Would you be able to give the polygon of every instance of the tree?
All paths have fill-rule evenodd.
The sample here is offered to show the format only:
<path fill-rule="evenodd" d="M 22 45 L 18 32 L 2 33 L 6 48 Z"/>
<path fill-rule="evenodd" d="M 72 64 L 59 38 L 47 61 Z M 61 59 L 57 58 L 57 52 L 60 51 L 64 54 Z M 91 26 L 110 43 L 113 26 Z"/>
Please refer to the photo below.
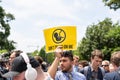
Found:
<path fill-rule="evenodd" d="M 118 51 L 119 50 L 120 52 L 120 25 L 117 23 L 114 29 L 112 29 L 107 33 L 108 34 L 104 36 L 108 39 L 109 42 L 108 45 L 110 49 L 111 47 L 112 51 Z"/>
<path fill-rule="evenodd" d="M 42 57 L 44 61 L 46 61 L 46 57 L 45 46 L 43 46 L 39 52 L 39 54 L 38 55 Z"/>
<path fill-rule="evenodd" d="M 116 41 L 120 39 L 120 28 L 118 31 L 118 27 L 119 29 L 120 27 L 118 23 L 112 24 L 114 23 L 110 20 L 112 19 L 107 18 L 106 19 L 102 21 L 97 24 L 94 24 L 87 27 L 86 34 L 85 36 L 79 44 L 78 46 L 78 50 L 83 59 L 85 59 L 89 60 L 91 52 L 95 49 L 103 50 L 101 51 L 104 53 L 105 57 L 105 59 L 108 59 L 109 61 L 111 52 L 119 49 L 120 43 L 119 41 Z"/>
<path fill-rule="evenodd" d="M 45 48 L 45 46 L 43 46 L 39 52 L 38 55 L 42 57 L 44 61 L 46 61 L 48 63 L 52 63 L 54 59 L 54 53 L 53 52 L 49 53 L 46 53 Z"/>
<path fill-rule="evenodd" d="M 10 34 L 10 28 L 9 23 L 10 21 L 15 19 L 13 15 L 9 13 L 6 13 L 4 9 L 3 10 L 2 6 L 0 6 L 0 50 L 5 50 L 10 51 L 16 48 L 15 47 L 14 44 L 16 43 L 12 40 L 8 40 L 8 38 Z M 1 2 L 1 1 L 0 0 L 0 2 Z"/>
<path fill-rule="evenodd" d="M 38 50 L 35 50 L 34 53 L 33 51 L 31 55 L 34 56 L 35 56 L 39 54 Z"/>
<path fill-rule="evenodd" d="M 110 7 L 110 9 L 112 9 L 116 10 L 120 8 L 120 0 L 104 0 L 102 1 L 106 4 L 105 5 Z"/>

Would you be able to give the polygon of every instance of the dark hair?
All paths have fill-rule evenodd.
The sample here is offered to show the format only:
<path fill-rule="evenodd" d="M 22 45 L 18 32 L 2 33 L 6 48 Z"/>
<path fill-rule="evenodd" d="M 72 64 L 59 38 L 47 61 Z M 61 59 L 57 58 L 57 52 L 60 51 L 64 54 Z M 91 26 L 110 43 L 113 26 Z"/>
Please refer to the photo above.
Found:
<path fill-rule="evenodd" d="M 60 56 L 64 57 L 68 57 L 72 62 L 73 60 L 73 56 L 72 51 L 63 51 L 63 54 Z"/>
<path fill-rule="evenodd" d="M 103 52 L 97 49 L 96 48 L 93 52 L 92 50 L 91 57 L 93 60 L 95 56 L 99 57 L 99 58 L 103 59 L 104 55 L 101 53 Z"/>
<path fill-rule="evenodd" d="M 111 60 L 110 58 L 111 63 L 115 64 L 118 68 L 120 65 L 120 51 L 116 51 L 118 52 L 114 52 L 111 56 Z"/>
<path fill-rule="evenodd" d="M 41 65 L 43 61 L 42 57 L 38 56 L 34 56 L 35 60 L 36 59 Z"/>
<path fill-rule="evenodd" d="M 86 60 L 82 60 L 78 63 L 81 64 L 83 67 L 88 66 L 89 66 L 89 62 Z"/>

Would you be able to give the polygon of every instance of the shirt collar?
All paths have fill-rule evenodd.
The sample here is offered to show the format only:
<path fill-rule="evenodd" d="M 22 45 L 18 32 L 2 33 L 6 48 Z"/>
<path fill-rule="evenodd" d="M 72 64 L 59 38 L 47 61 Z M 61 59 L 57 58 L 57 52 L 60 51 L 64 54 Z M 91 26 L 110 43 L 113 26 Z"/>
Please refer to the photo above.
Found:
<path fill-rule="evenodd" d="M 73 69 L 71 72 L 62 72 L 65 74 L 69 74 L 67 73 L 73 74 L 74 74 L 74 73 Z"/>
<path fill-rule="evenodd" d="M 98 68 L 97 71 L 94 70 L 91 64 L 90 66 L 92 73 L 93 71 L 98 72 Z"/>

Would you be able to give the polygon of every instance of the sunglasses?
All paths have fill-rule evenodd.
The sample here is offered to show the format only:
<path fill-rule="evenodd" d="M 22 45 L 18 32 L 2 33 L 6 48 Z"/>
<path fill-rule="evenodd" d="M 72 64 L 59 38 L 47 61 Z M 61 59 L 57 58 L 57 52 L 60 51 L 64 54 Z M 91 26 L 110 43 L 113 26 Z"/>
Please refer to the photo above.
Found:
<path fill-rule="evenodd" d="M 102 65 L 103 68 L 103 66 L 106 67 L 110 65 Z"/>

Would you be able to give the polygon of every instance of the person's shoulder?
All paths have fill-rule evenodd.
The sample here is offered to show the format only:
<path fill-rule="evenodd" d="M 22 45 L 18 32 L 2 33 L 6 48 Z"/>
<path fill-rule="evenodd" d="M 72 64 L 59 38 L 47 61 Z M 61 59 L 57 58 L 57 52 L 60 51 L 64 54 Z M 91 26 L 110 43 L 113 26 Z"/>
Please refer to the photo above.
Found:
<path fill-rule="evenodd" d="M 83 74 L 79 72 L 75 71 L 72 73 L 79 76 L 83 76 Z"/>
<path fill-rule="evenodd" d="M 56 72 L 56 76 L 64 74 L 63 73 L 61 70 Z"/>
<path fill-rule="evenodd" d="M 55 80 L 65 80 L 65 76 L 63 72 L 61 71 L 57 71 L 55 76 Z"/>
<path fill-rule="evenodd" d="M 112 71 L 114 72 L 106 73 L 104 77 L 105 80 L 109 80 L 115 78 L 117 76 L 117 72 L 116 71 Z"/>
<path fill-rule="evenodd" d="M 105 75 L 111 76 L 112 75 L 113 76 L 117 74 L 117 71 L 113 71 L 113 72 L 106 73 Z"/>
<path fill-rule="evenodd" d="M 103 67 L 99 67 L 100 71 L 101 70 L 103 77 L 105 74 L 106 73 L 104 68 Z"/>
<path fill-rule="evenodd" d="M 85 74 L 85 76 L 88 72 L 90 68 L 90 66 L 86 66 L 80 70 L 80 73 Z"/>
<path fill-rule="evenodd" d="M 80 72 L 87 71 L 90 67 L 91 66 L 86 66 L 80 70 Z"/>

